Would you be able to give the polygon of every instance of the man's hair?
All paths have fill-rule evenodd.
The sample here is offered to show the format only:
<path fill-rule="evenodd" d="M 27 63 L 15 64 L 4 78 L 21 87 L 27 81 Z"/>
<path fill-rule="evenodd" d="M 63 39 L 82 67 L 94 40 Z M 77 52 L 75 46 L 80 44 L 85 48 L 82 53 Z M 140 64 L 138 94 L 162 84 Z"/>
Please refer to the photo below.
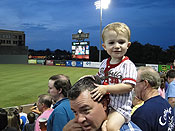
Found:
<path fill-rule="evenodd" d="M 175 70 L 173 69 L 172 69 L 168 71 L 166 75 L 167 79 L 168 77 L 171 78 L 175 78 Z"/>
<path fill-rule="evenodd" d="M 167 81 L 166 74 L 165 73 L 161 73 L 160 76 L 161 85 L 160 86 L 161 89 L 165 88 L 165 82 Z"/>
<path fill-rule="evenodd" d="M 16 130 L 20 130 L 20 117 L 19 112 L 17 108 L 9 108 L 7 111 L 8 125 L 10 127 L 14 127 L 18 129 Z"/>
<path fill-rule="evenodd" d="M 4 109 L 0 108 L 0 130 L 6 129 L 4 128 L 7 126 L 8 122 L 7 115 L 7 111 Z"/>
<path fill-rule="evenodd" d="M 68 98 L 71 100 L 76 100 L 74 99 L 78 98 L 79 95 L 86 90 L 91 91 L 96 88 L 95 84 L 101 84 L 101 81 L 99 77 L 97 76 L 88 76 L 84 77 L 77 81 L 68 92 Z"/>
<path fill-rule="evenodd" d="M 158 89 L 161 83 L 160 78 L 160 76 L 157 71 L 156 71 L 151 67 L 147 66 L 147 67 L 142 66 L 138 68 L 138 71 L 140 71 L 140 81 L 147 80 L 149 84 L 150 84 L 152 88 L 157 89 Z"/>
<path fill-rule="evenodd" d="M 46 94 L 41 94 L 43 95 L 38 96 L 38 102 L 41 103 L 45 104 L 46 107 L 50 108 L 52 103 L 52 97 Z"/>
<path fill-rule="evenodd" d="M 35 122 L 35 114 L 33 112 L 29 112 L 27 115 L 27 117 L 29 121 L 30 125 L 31 124 Z"/>
<path fill-rule="evenodd" d="M 23 107 L 21 106 L 18 107 L 19 111 L 19 112 L 23 112 Z"/>
<path fill-rule="evenodd" d="M 106 31 L 110 31 L 110 30 L 114 31 L 118 34 L 123 33 L 125 34 L 129 42 L 130 40 L 130 35 L 131 35 L 129 27 L 125 24 L 123 23 L 117 22 L 113 22 L 115 23 L 111 23 L 106 26 L 103 30 L 102 35 L 102 39 L 104 43 L 104 38 L 105 36 L 104 35 Z"/>
<path fill-rule="evenodd" d="M 49 80 L 54 80 L 55 82 L 54 83 L 54 87 L 58 90 L 62 89 L 62 95 L 63 93 L 64 97 L 67 97 L 67 92 L 71 87 L 71 83 L 69 77 L 62 74 L 58 74 L 60 75 L 55 75 L 50 77 Z"/>

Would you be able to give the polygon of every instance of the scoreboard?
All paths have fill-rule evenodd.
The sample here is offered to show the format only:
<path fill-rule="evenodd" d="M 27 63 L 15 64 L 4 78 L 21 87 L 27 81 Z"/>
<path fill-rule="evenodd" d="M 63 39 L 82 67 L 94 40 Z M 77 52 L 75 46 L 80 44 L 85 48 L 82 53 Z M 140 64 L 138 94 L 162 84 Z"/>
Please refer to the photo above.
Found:
<path fill-rule="evenodd" d="M 90 46 L 89 41 L 84 41 L 80 42 L 72 42 L 72 58 L 79 59 L 89 59 L 89 48 Z"/>

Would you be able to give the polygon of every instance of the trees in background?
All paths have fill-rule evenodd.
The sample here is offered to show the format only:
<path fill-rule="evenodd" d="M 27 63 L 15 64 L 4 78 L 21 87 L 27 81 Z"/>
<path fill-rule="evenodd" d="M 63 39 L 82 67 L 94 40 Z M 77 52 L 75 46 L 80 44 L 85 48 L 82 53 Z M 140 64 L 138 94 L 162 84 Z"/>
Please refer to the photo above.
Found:
<path fill-rule="evenodd" d="M 132 43 L 132 44 L 128 50 L 126 56 L 128 56 L 134 63 L 138 63 L 147 64 L 145 63 L 154 64 L 168 64 L 172 63 L 175 59 L 175 45 L 167 47 L 169 48 L 164 50 L 159 46 L 153 45 L 152 45 L 148 43 L 144 45 L 143 45 L 137 41 L 133 42 Z M 37 50 L 29 49 L 29 55 L 38 56 L 36 55 L 47 56 L 47 59 L 66 60 L 70 60 L 72 59 L 71 54 L 71 52 L 64 50 L 56 49 L 55 51 L 51 51 L 51 50 L 47 48 L 46 50 Z M 87 61 L 98 61 L 99 59 L 99 51 L 97 47 L 95 46 L 90 46 L 90 59 Z M 107 51 L 102 50 L 101 52 L 102 60 L 109 57 L 109 55 L 105 52 Z"/>

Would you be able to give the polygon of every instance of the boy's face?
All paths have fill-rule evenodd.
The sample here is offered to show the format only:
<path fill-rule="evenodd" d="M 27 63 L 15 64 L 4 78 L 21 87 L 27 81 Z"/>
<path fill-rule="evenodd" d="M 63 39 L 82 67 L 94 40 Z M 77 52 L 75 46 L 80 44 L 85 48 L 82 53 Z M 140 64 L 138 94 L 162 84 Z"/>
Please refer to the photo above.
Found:
<path fill-rule="evenodd" d="M 119 34 L 112 30 L 108 30 L 110 31 L 106 31 L 104 35 L 104 43 L 102 45 L 103 47 L 111 57 L 113 59 L 122 59 L 122 57 L 126 54 L 127 50 L 131 44 L 128 40 L 129 39 L 125 36 L 127 35 L 123 33 L 119 33 Z"/>

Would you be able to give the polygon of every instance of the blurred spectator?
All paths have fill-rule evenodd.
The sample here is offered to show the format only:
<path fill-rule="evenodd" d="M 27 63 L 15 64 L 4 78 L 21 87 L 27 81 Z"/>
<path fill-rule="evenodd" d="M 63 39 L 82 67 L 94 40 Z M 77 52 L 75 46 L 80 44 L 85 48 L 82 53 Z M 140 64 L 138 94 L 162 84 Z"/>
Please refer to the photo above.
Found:
<path fill-rule="evenodd" d="M 161 75 L 160 73 L 160 78 L 161 84 L 159 88 L 158 89 L 160 96 L 163 96 L 161 97 L 165 98 L 165 83 L 167 79 L 166 80 L 166 75 L 167 74 L 163 73 Z"/>
<path fill-rule="evenodd" d="M 0 108 L 0 130 L 1 130 L 5 129 L 8 123 L 7 116 L 7 111 L 6 113 L 5 109 Z"/>
<path fill-rule="evenodd" d="M 19 109 L 19 113 L 21 122 L 21 129 L 22 131 L 26 123 L 28 123 L 27 114 L 23 112 L 23 108 L 24 107 L 20 106 L 17 108 Z"/>
<path fill-rule="evenodd" d="M 173 62 L 173 69 L 175 69 L 175 59 Z"/>
<path fill-rule="evenodd" d="M 166 92 L 166 99 L 169 103 L 173 109 L 174 111 L 174 116 L 175 114 L 175 70 L 173 69 L 172 69 L 168 71 L 166 75 L 168 83 L 169 83 L 169 85 Z"/>
<path fill-rule="evenodd" d="M 34 131 L 35 123 L 35 114 L 33 112 L 29 112 L 27 115 L 27 116 L 29 123 L 26 123 L 24 127 L 24 131 Z"/>
<path fill-rule="evenodd" d="M 45 118 L 48 119 L 53 110 L 53 109 L 50 108 L 52 103 L 52 99 L 51 96 L 44 94 L 42 96 L 41 94 L 38 98 L 37 104 L 38 110 L 42 113 L 37 119 L 35 125 L 35 131 L 41 131 L 39 123 L 39 119 L 41 118 Z"/>
<path fill-rule="evenodd" d="M 56 103 L 53 107 L 54 110 L 50 116 L 47 122 L 47 131 L 62 131 L 63 127 L 72 119 L 74 118 L 74 114 L 71 109 L 69 99 L 67 97 L 67 91 L 71 88 L 71 84 L 69 78 L 66 76 L 62 74 L 58 74 L 60 75 L 55 75 L 49 78 L 48 87 L 48 92 L 52 98 Z"/>
<path fill-rule="evenodd" d="M 140 67 L 138 68 L 137 77 L 136 83 L 137 83 L 134 89 L 137 97 L 145 102 L 144 103 L 144 104 L 136 110 L 133 114 L 131 118 L 132 121 L 137 125 L 144 131 L 173 131 L 174 127 L 174 114 L 173 110 L 168 102 L 159 95 L 158 90 L 157 90 L 160 85 L 160 76 L 153 68 L 146 66 L 148 67 Z"/>
<path fill-rule="evenodd" d="M 8 127 L 14 127 L 19 131 L 21 131 L 20 126 L 20 119 L 19 112 L 17 108 L 9 108 L 7 111 L 8 125 Z"/>
<path fill-rule="evenodd" d="M 7 111 L 4 109 L 0 108 L 0 131 L 19 131 L 14 127 L 9 127 L 7 126 L 8 124 Z"/>
<path fill-rule="evenodd" d="M 37 119 L 40 115 L 41 113 L 38 108 L 35 102 L 33 106 L 33 107 L 30 108 L 31 112 L 33 112 L 35 115 L 35 119 Z"/>

